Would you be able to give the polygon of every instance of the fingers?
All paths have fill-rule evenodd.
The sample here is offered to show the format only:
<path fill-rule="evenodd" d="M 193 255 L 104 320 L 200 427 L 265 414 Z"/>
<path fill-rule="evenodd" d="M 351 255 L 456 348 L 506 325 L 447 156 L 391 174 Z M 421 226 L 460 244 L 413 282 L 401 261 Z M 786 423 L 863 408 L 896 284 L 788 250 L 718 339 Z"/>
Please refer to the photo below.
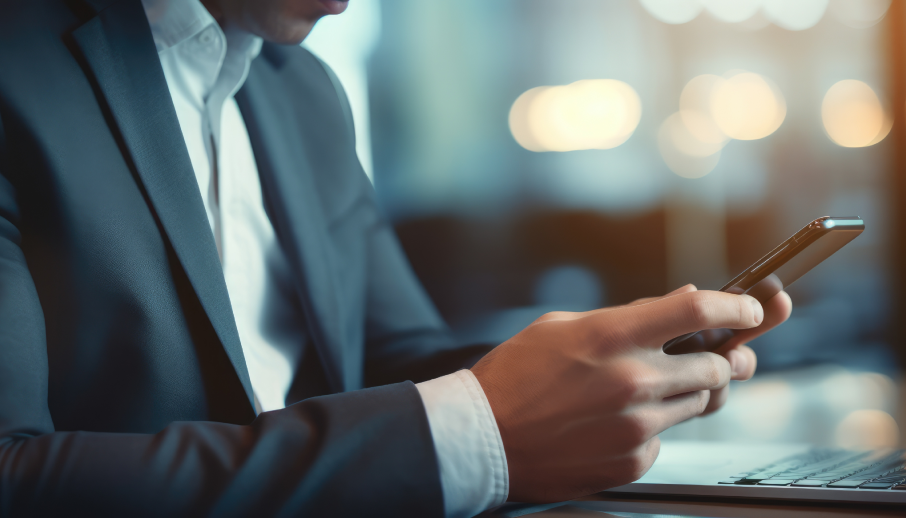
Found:
<path fill-rule="evenodd" d="M 754 374 L 757 362 L 757 358 L 753 350 L 747 346 L 740 345 L 724 353 L 731 367 L 731 379 L 741 381 L 745 381 L 751 378 Z M 716 411 L 724 405 L 729 396 L 730 388 L 729 384 L 719 389 L 711 390 L 710 400 L 702 415 L 707 415 Z"/>
<path fill-rule="evenodd" d="M 709 401 L 704 410 L 700 415 L 703 416 L 708 415 L 720 409 L 724 405 L 728 398 L 730 390 L 730 386 L 728 385 L 720 389 L 710 391 L 710 396 Z"/>
<path fill-rule="evenodd" d="M 677 355 L 673 356 L 663 354 L 657 357 L 656 361 L 661 380 L 654 398 L 666 398 L 681 394 L 698 391 L 719 389 L 727 385 L 732 377 L 731 366 L 728 360 L 717 354 L 706 352 Z"/>
<path fill-rule="evenodd" d="M 646 474 L 656 460 L 660 449 L 660 439 L 655 435 L 641 446 L 633 455 L 636 461 L 629 467 L 629 473 L 633 480 L 637 480 Z"/>
<path fill-rule="evenodd" d="M 637 410 L 634 421 L 644 423 L 648 437 L 655 436 L 675 425 L 702 414 L 708 407 L 712 392 L 708 390 L 701 390 L 669 397 L 657 402 L 653 402 Z"/>
<path fill-rule="evenodd" d="M 757 364 L 757 357 L 754 351 L 746 345 L 739 345 L 720 354 L 728 360 L 730 367 L 732 380 L 745 381 L 749 379 L 754 375 Z"/>
<path fill-rule="evenodd" d="M 763 323 L 764 310 L 757 300 L 747 295 L 736 295 L 712 291 L 692 291 L 662 298 L 642 305 L 623 308 L 602 314 L 602 318 L 610 318 L 620 313 L 621 324 L 627 327 L 631 337 L 636 343 L 659 347 L 672 338 L 696 331 L 719 328 L 742 329 L 753 328 Z M 604 325 L 615 325 L 612 320 Z"/>
<path fill-rule="evenodd" d="M 731 368 L 731 380 L 745 381 L 749 379 L 754 375 L 757 364 L 757 356 L 751 348 L 745 345 L 739 345 L 721 354 L 727 358 Z M 708 415 L 720 409 L 725 403 L 729 396 L 730 388 L 729 384 L 717 389 L 711 391 L 710 400 L 702 415 Z"/>
<path fill-rule="evenodd" d="M 734 336 L 721 347 L 721 350 L 728 350 L 740 344 L 746 343 L 762 335 L 786 321 L 790 317 L 792 310 L 792 302 L 789 296 L 785 291 L 782 291 L 763 304 L 764 312 L 764 318 L 762 324 L 754 328 L 736 331 Z"/>

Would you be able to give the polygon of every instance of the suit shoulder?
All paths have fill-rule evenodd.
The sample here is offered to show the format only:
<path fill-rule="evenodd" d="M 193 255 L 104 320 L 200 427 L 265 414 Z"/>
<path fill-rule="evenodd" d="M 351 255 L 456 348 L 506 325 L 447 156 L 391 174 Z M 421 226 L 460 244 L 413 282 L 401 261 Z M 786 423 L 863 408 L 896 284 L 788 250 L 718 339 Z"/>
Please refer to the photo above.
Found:
<path fill-rule="evenodd" d="M 310 99 L 333 102 L 337 102 L 350 131 L 353 125 L 351 110 L 345 91 L 339 79 L 329 66 L 309 50 L 299 45 L 288 46 L 265 43 L 262 49 L 262 53 L 272 65 L 279 69 L 281 74 L 293 88 L 304 86 Z"/>
<path fill-rule="evenodd" d="M 64 37 L 82 24 L 83 20 L 61 0 L 0 0 L 0 75 L 32 69 L 39 64 L 43 66 L 59 56 L 70 56 L 71 52 L 67 49 Z"/>
<path fill-rule="evenodd" d="M 284 73 L 288 73 L 296 78 L 310 82 L 320 82 L 327 84 L 331 82 L 329 68 L 323 62 L 310 51 L 299 45 L 281 45 L 265 42 L 262 48 L 262 55 L 273 65 Z"/>
<path fill-rule="evenodd" d="M 74 29 L 78 24 L 79 20 L 74 11 L 61 0 L 0 0 L 0 47 L 18 47 L 17 43 L 28 35 L 48 34 L 52 33 L 58 36 L 65 28 Z"/>

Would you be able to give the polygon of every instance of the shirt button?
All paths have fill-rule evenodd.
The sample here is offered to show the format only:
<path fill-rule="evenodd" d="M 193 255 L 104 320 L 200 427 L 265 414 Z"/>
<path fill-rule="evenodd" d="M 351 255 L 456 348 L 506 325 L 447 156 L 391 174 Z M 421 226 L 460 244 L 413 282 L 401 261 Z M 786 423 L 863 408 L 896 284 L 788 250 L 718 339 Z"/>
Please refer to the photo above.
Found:
<path fill-rule="evenodd" d="M 214 41 L 214 36 L 213 32 L 214 32 L 213 28 L 210 28 L 201 33 L 199 40 L 202 44 L 209 45 Z"/>

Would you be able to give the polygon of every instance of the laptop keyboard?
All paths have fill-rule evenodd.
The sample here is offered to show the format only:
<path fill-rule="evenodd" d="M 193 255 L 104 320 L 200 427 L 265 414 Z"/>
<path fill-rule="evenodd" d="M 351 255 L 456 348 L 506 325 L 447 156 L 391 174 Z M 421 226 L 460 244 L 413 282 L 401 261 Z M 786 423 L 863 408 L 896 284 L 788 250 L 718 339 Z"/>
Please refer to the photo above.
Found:
<path fill-rule="evenodd" d="M 852 489 L 906 490 L 906 457 L 903 450 L 893 451 L 889 450 L 881 451 L 858 452 L 824 449 L 816 449 L 805 454 L 789 457 L 751 472 L 738 473 L 718 482 L 721 484 L 748 485 L 787 487 L 834 488 Z"/>

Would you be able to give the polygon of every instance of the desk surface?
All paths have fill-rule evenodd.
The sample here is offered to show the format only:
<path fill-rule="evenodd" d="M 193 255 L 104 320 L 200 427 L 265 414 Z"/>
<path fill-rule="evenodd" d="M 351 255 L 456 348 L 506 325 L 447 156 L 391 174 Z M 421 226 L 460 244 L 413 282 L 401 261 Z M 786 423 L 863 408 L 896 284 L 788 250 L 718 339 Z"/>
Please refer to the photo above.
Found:
<path fill-rule="evenodd" d="M 711 501 L 635 499 L 619 498 L 603 495 L 596 495 L 579 500 L 562 504 L 543 510 L 534 509 L 510 510 L 489 516 L 513 518 L 519 516 L 545 518 L 604 518 L 610 516 L 618 516 L 622 518 L 643 518 L 655 516 L 685 517 L 756 518 L 776 517 L 781 516 L 785 518 L 840 518 L 899 517 L 906 515 L 906 508 L 898 507 L 842 506 L 838 504 L 822 506 L 774 503 L 770 504 L 725 501 L 717 502 Z"/>

